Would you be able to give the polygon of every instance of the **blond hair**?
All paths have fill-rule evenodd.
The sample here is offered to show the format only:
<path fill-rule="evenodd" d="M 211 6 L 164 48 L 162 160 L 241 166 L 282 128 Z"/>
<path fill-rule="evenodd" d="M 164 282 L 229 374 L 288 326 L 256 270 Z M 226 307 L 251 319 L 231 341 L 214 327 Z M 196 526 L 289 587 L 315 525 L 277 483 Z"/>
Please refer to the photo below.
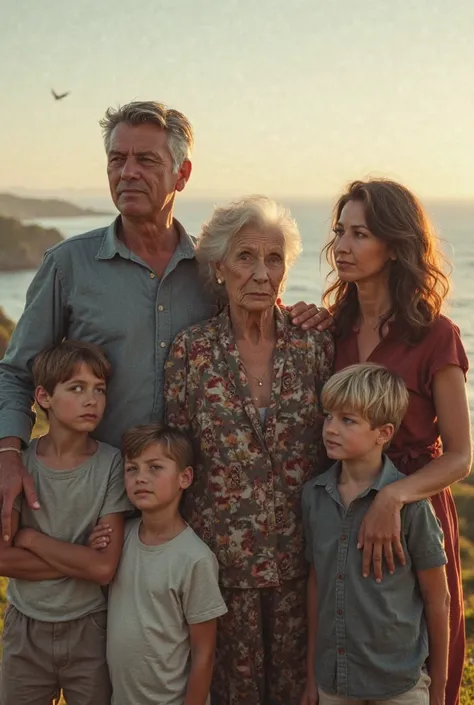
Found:
<path fill-rule="evenodd" d="M 193 450 L 191 441 L 187 434 L 180 430 L 157 423 L 137 426 L 125 432 L 122 438 L 122 452 L 125 459 L 132 460 L 136 458 L 140 455 L 151 445 L 157 443 L 161 445 L 164 451 L 165 455 L 176 463 L 181 472 L 186 468 L 193 465 Z"/>
<path fill-rule="evenodd" d="M 185 160 L 190 158 L 194 142 L 193 130 L 190 122 L 184 114 L 161 103 L 150 101 L 135 101 L 116 108 L 108 108 L 103 119 L 99 123 L 102 129 L 106 152 L 109 153 L 111 134 L 115 127 L 122 122 L 132 125 L 138 125 L 148 123 L 154 124 L 164 130 L 166 134 L 173 164 L 173 169 L 175 173 L 179 170 Z"/>
<path fill-rule="evenodd" d="M 395 433 L 400 426 L 408 406 L 408 391 L 402 378 L 380 365 L 369 363 L 352 365 L 333 375 L 324 386 L 321 395 L 321 401 L 326 411 L 342 410 L 358 414 L 375 428 L 388 424 L 393 424 Z"/>

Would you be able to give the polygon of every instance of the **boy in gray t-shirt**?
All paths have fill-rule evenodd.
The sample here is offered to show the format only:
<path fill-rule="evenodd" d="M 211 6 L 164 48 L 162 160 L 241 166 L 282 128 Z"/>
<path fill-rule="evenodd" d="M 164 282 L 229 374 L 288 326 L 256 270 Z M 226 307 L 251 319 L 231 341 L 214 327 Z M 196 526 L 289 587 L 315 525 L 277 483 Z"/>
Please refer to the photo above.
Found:
<path fill-rule="evenodd" d="M 446 578 L 442 531 L 429 501 L 423 500 L 406 505 L 401 512 L 401 539 L 406 561 L 381 581 L 362 577 L 362 556 L 357 544 L 359 531 L 365 515 L 380 490 L 403 477 L 383 452 L 402 420 L 407 407 L 408 393 L 403 380 L 380 365 L 360 364 L 349 367 L 334 375 L 323 388 L 321 398 L 326 417 L 323 429 L 323 438 L 328 455 L 335 463 L 329 470 L 306 483 L 302 497 L 307 559 L 309 563 L 307 685 L 300 705 L 351 705 L 358 704 L 375 705 L 383 701 L 387 705 L 444 705 L 448 658 L 449 595 Z"/>
<path fill-rule="evenodd" d="M 62 690 L 69 705 L 107 705 L 110 701 L 110 683 L 106 661 L 106 600 L 101 586 L 107 585 L 113 578 L 120 558 L 123 540 L 124 512 L 131 508 L 124 490 L 121 453 L 107 444 L 96 442 L 90 436 L 101 420 L 106 404 L 106 384 L 111 372 L 110 365 L 100 349 L 93 345 L 65 340 L 41 353 L 34 361 L 35 399 L 48 416 L 49 432 L 35 441 L 22 453 L 26 467 L 34 479 L 40 506 L 33 511 L 21 497 L 17 498 L 13 516 L 14 541 L 12 547 L 2 541 L 0 547 L 0 573 L 10 578 L 7 593 L 9 604 L 5 615 L 0 690 L 0 705 L 44 705 L 55 702 Z M 101 517 L 114 529 L 113 538 L 100 554 L 85 545 L 91 531 Z"/>
<path fill-rule="evenodd" d="M 130 430 L 124 435 L 125 483 L 129 499 L 142 513 L 141 517 L 128 523 L 121 562 L 109 594 L 107 654 L 113 690 L 112 705 L 182 705 L 186 702 L 198 705 L 207 704 L 214 663 L 217 618 L 227 611 L 218 586 L 218 570 L 216 557 L 184 521 L 179 512 L 180 501 L 184 490 L 192 483 L 192 444 L 181 431 L 152 424 Z M 111 534 L 107 526 L 101 525 L 91 538 L 91 544 L 98 549 L 106 545 Z"/>

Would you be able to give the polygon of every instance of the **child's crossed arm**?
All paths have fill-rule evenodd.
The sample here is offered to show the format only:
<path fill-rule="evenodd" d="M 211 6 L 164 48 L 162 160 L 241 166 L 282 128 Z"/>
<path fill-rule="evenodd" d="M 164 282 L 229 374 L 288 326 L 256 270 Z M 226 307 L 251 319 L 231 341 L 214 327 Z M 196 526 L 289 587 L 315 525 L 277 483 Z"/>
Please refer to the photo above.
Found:
<path fill-rule="evenodd" d="M 52 567 L 49 563 L 33 553 L 21 547 L 17 543 L 16 538 L 13 545 L 4 542 L 2 537 L 0 540 L 0 574 L 5 577 L 23 580 L 38 581 L 60 578 L 65 576 L 64 572 Z M 14 509 L 12 512 L 12 534 L 14 537 L 17 533 L 20 515 L 18 511 Z"/>
<path fill-rule="evenodd" d="M 113 529 L 110 541 L 104 549 L 99 552 L 87 546 L 60 541 L 35 530 L 26 528 L 19 531 L 15 540 L 15 546 L 26 550 L 56 571 L 54 577 L 65 576 L 76 579 L 86 580 L 103 585 L 107 585 L 113 580 L 120 558 L 123 545 L 124 527 L 124 513 L 107 514 L 101 519 Z"/>

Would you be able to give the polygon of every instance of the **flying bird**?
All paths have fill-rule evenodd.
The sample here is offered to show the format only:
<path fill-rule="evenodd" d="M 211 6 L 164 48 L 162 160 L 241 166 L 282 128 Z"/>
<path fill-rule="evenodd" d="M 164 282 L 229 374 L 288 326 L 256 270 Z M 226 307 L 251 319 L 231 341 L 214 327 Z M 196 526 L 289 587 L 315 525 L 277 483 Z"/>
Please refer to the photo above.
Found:
<path fill-rule="evenodd" d="M 57 94 L 52 88 L 51 90 L 53 97 L 54 95 L 55 100 L 60 100 L 64 98 L 69 95 L 70 91 L 62 93 L 63 94 Z"/>

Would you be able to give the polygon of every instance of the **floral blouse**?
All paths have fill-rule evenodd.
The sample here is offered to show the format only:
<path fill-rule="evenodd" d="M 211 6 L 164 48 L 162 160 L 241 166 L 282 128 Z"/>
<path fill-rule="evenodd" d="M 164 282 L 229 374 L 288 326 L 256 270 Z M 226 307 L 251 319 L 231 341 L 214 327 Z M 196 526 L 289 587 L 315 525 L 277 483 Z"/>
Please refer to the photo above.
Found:
<path fill-rule="evenodd" d="M 322 414 L 319 401 L 321 387 L 331 374 L 334 354 L 333 340 L 330 334 L 303 330 L 291 324 L 288 313 L 275 307 L 277 339 L 274 355 L 271 399 L 263 427 L 254 402 L 234 338 L 228 309 L 224 309 L 217 317 L 187 329 L 178 335 L 171 348 L 165 371 L 166 422 L 189 432 L 193 440 L 195 454 L 194 483 L 186 492 L 183 512 L 193 528 L 218 556 L 222 585 L 241 589 L 271 587 L 306 574 L 301 513 L 301 493 L 304 483 L 320 470 L 322 446 Z"/>

